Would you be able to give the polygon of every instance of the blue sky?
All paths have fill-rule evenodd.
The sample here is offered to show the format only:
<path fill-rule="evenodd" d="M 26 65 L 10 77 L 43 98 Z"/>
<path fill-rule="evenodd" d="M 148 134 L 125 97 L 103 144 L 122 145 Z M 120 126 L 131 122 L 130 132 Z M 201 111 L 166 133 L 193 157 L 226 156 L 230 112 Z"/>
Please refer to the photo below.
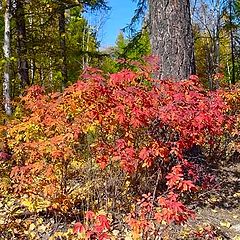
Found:
<path fill-rule="evenodd" d="M 134 10 L 136 9 L 137 3 L 132 1 L 133 0 L 108 0 L 108 4 L 111 8 L 111 9 L 108 14 L 108 18 L 104 24 L 102 28 L 102 33 L 100 38 L 101 42 L 101 46 L 104 47 L 111 46 L 115 44 L 116 38 L 122 28 L 126 27 L 126 25 L 130 23 L 131 19 L 134 14 Z"/>

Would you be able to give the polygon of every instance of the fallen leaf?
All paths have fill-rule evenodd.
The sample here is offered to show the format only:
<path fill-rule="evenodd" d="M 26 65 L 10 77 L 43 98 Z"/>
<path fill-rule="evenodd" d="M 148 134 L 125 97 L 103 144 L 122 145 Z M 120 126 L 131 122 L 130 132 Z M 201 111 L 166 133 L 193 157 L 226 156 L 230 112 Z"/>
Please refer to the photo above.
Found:
<path fill-rule="evenodd" d="M 240 235 L 236 235 L 233 239 L 234 240 L 240 240 Z"/>
<path fill-rule="evenodd" d="M 233 196 L 234 197 L 240 197 L 240 192 L 236 192 Z"/>
<path fill-rule="evenodd" d="M 220 221 L 220 225 L 223 227 L 230 228 L 231 224 L 231 223 L 225 220 L 221 220 L 223 221 Z"/>

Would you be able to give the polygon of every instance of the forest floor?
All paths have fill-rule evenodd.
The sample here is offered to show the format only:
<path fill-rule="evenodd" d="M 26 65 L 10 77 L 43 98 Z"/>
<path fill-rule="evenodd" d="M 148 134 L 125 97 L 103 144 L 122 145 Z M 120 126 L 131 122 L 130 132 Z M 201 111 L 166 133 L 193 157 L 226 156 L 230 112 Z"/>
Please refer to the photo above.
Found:
<path fill-rule="evenodd" d="M 228 163 L 226 166 L 220 166 L 216 173 L 218 181 L 220 184 L 220 188 L 217 190 L 212 190 L 207 193 L 205 197 L 205 201 L 203 195 L 203 202 L 206 202 L 204 207 L 199 207 L 196 220 L 201 221 L 206 221 L 213 226 L 222 235 L 223 239 L 233 239 L 240 240 L 240 159 L 235 158 L 235 162 Z"/>
<path fill-rule="evenodd" d="M 199 232 L 204 231 L 204 227 L 211 226 L 211 228 L 215 233 L 216 237 L 202 238 L 205 239 L 213 239 L 240 240 L 240 159 L 239 154 L 233 161 L 223 164 L 222 164 L 215 169 L 213 169 L 216 176 L 216 183 L 219 183 L 215 189 L 214 187 L 198 196 L 197 203 L 194 207 L 196 214 L 196 218 L 185 225 L 181 231 L 183 235 L 187 235 L 190 229 L 198 229 Z M 185 239 L 184 237 L 175 235 L 173 239 Z"/>

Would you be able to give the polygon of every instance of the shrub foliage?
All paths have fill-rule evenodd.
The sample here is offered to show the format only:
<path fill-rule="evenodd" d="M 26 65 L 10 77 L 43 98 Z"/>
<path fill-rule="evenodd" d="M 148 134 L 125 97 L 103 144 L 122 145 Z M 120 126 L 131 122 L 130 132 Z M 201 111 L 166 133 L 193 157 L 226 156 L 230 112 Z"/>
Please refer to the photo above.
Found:
<path fill-rule="evenodd" d="M 225 155 L 239 150 L 238 142 L 230 140 L 239 133 L 239 91 L 206 91 L 201 85 L 196 76 L 191 76 L 189 80 L 177 82 L 154 79 L 154 70 L 147 64 L 134 66 L 135 71 L 125 69 L 117 73 L 107 75 L 96 69 L 89 69 L 81 76 L 79 81 L 65 89 L 62 93 L 45 93 L 43 87 L 35 86 L 29 88 L 16 109 L 15 118 L 1 127 L 2 137 L 0 160 L 1 175 L 0 196 L 2 200 L 0 216 L 0 236 L 18 238 L 40 239 L 44 236 L 54 239 L 60 236 L 70 239 L 120 239 L 116 235 L 118 231 L 114 229 L 114 222 L 121 226 L 119 233 L 129 237 L 129 239 L 149 239 L 163 231 L 163 227 L 171 223 L 182 224 L 195 214 L 186 205 L 187 197 L 204 188 L 209 179 L 205 173 L 198 156 L 191 158 L 195 149 L 199 149 L 204 156 L 205 161 L 212 161 L 213 151 L 221 148 Z M 58 227 L 54 227 L 47 220 L 53 218 Z M 222 148 L 222 142 L 226 143 L 229 152 Z M 61 220 L 55 216 L 61 216 Z"/>

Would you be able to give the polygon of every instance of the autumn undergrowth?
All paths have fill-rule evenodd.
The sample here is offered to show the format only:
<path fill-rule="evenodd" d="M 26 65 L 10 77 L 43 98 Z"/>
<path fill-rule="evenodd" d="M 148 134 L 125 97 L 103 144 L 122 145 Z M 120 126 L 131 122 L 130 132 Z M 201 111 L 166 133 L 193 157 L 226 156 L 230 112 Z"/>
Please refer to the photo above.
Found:
<path fill-rule="evenodd" d="M 2 239 L 160 239 L 168 236 L 168 226 L 175 224 L 180 225 L 194 217 L 194 202 L 198 193 L 212 186 L 214 176 L 208 170 L 212 164 L 226 159 L 239 149 L 239 143 L 235 138 L 239 133 L 239 89 L 209 91 L 204 89 L 196 76 L 192 76 L 187 80 L 180 81 L 160 80 L 154 78 L 155 64 L 151 60 L 144 64 L 135 63 L 134 70 L 125 69 L 113 74 L 107 74 L 97 69 L 89 68 L 80 76 L 80 80 L 68 87 L 63 92 L 46 93 L 41 86 L 33 86 L 28 89 L 15 110 L 15 118 L 1 126 L 1 136 L 0 168 L 1 172 L 0 195 L 0 235 Z M 211 228 L 205 228 L 208 235 Z"/>

